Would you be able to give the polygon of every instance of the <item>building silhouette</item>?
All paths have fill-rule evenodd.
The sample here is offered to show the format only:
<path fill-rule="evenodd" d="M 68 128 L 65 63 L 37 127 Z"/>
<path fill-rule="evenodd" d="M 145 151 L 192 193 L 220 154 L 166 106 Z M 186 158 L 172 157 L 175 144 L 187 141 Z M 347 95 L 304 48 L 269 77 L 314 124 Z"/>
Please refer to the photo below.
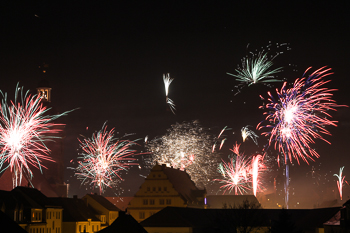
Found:
<path fill-rule="evenodd" d="M 197 188 L 194 183 L 186 172 L 179 169 L 170 168 L 165 165 L 160 165 L 156 164 L 151 170 L 150 174 L 147 177 L 144 182 L 134 196 L 134 197 L 130 202 L 128 206 L 127 211 L 139 222 L 151 216 L 167 206 L 201 208 L 205 208 L 205 203 L 206 189 L 201 190 Z"/>

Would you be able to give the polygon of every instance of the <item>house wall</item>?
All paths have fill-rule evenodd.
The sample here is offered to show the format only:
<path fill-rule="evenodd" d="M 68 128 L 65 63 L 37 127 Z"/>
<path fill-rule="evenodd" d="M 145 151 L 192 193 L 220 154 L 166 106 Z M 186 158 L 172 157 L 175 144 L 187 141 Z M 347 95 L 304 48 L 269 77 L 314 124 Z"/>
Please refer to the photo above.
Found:
<path fill-rule="evenodd" d="M 62 224 L 62 209 L 52 208 L 48 208 L 47 207 L 45 216 L 46 222 L 46 229 L 45 233 L 63 233 Z"/>
<path fill-rule="evenodd" d="M 96 211 L 100 213 L 100 215 L 102 215 L 106 216 L 106 222 L 108 226 L 112 224 L 117 217 L 119 216 L 119 212 L 117 211 L 111 211 L 102 206 L 101 204 L 94 199 L 88 195 L 87 195 L 82 198 L 89 206 L 90 206 Z"/>
<path fill-rule="evenodd" d="M 162 170 L 160 166 L 155 166 L 151 171 L 145 181 L 141 186 L 139 190 L 129 204 L 127 209 L 130 215 L 131 215 L 139 222 L 140 222 L 156 213 L 161 210 L 167 206 L 182 207 L 186 207 L 187 205 L 176 190 L 174 188 L 172 184 Z"/>

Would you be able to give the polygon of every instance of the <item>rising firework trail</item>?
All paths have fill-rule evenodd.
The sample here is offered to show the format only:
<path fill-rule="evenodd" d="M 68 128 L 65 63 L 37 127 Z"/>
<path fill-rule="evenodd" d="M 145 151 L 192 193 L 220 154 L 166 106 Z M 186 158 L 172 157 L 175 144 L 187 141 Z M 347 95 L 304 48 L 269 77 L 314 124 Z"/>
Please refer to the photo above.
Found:
<path fill-rule="evenodd" d="M 170 128 L 164 136 L 149 141 L 146 147 L 149 152 L 151 152 L 151 157 L 148 162 L 151 167 L 156 163 L 163 164 L 184 170 L 189 174 L 197 186 L 204 186 L 211 181 L 216 174 L 216 170 L 219 163 L 219 159 L 218 154 L 212 151 L 217 138 L 209 133 L 209 130 L 201 126 L 201 125 L 194 121 L 195 122 L 189 122 L 177 123 Z"/>
<path fill-rule="evenodd" d="M 263 157 L 261 155 L 257 155 L 253 157 L 251 163 L 251 169 L 253 188 L 253 192 L 256 197 L 257 192 L 260 187 L 259 183 L 260 184 L 261 183 L 260 178 L 260 174 L 263 170 L 265 167 L 262 162 Z"/>
<path fill-rule="evenodd" d="M 107 131 L 107 127 L 105 124 L 101 130 L 93 134 L 91 138 L 78 139 L 80 143 L 80 147 L 82 150 L 82 157 L 79 158 L 78 165 L 76 169 L 76 175 L 78 179 L 82 180 L 82 184 L 90 184 L 93 188 L 98 188 L 101 195 L 107 187 L 113 187 L 122 179 L 119 173 L 124 170 L 128 170 L 131 165 L 138 165 L 133 157 L 139 154 L 131 147 L 138 145 L 133 141 L 114 138 L 114 129 Z"/>
<path fill-rule="evenodd" d="M 55 162 L 49 157 L 50 149 L 46 147 L 45 142 L 60 138 L 57 136 L 52 136 L 60 132 L 57 126 L 63 125 L 52 122 L 56 119 L 68 113 L 68 112 L 55 115 L 48 115 L 49 108 L 43 105 L 43 98 L 39 95 L 30 95 L 28 91 L 24 94 L 23 87 L 16 86 L 15 97 L 14 101 L 7 102 L 7 94 L 1 93 L 3 97 L 0 108 L 0 172 L 10 168 L 13 175 L 13 188 L 21 184 L 23 175 L 31 182 L 33 176 L 32 169 L 33 167 L 37 169 L 46 168 L 42 163 L 45 161 Z"/>
<path fill-rule="evenodd" d="M 287 88 L 287 83 L 284 83 L 280 91 L 276 90 L 277 94 L 277 99 L 269 92 L 268 103 L 260 108 L 267 109 L 265 113 L 266 117 L 264 122 L 259 123 L 258 129 L 266 128 L 270 130 L 261 134 L 269 137 L 269 146 L 273 145 L 275 149 L 282 153 L 284 157 L 284 163 L 286 166 L 286 179 L 285 188 L 287 207 L 288 209 L 289 177 L 289 166 L 288 160 L 296 159 L 299 165 L 299 158 L 309 164 L 308 160 L 314 160 L 314 157 L 318 158 L 319 154 L 309 145 L 315 143 L 315 139 L 321 139 L 330 143 L 322 137 L 323 134 L 330 135 L 330 132 L 324 128 L 329 125 L 336 126 L 336 121 L 330 120 L 331 116 L 329 111 L 339 107 L 332 98 L 334 89 L 327 89 L 324 85 L 331 81 L 325 81 L 324 77 L 330 75 L 330 68 L 323 67 L 310 74 L 306 79 L 306 74 L 310 68 L 306 70 L 302 78 L 296 80 L 291 88 Z"/>
<path fill-rule="evenodd" d="M 337 185 L 340 197 L 340 200 L 342 200 L 342 195 L 343 187 L 345 176 L 343 176 L 343 172 L 344 166 L 340 168 L 339 175 L 338 174 L 334 174 L 334 176 L 336 176 L 338 178 Z"/>
<path fill-rule="evenodd" d="M 169 107 L 173 114 L 175 114 L 175 112 L 173 112 L 177 109 L 175 109 L 175 105 L 173 101 L 168 97 L 169 91 L 169 87 L 172 82 L 175 79 L 171 78 L 170 79 L 170 75 L 169 73 L 165 74 L 167 75 L 163 74 L 163 80 L 165 88 L 166 99 L 166 103 L 170 106 Z"/>

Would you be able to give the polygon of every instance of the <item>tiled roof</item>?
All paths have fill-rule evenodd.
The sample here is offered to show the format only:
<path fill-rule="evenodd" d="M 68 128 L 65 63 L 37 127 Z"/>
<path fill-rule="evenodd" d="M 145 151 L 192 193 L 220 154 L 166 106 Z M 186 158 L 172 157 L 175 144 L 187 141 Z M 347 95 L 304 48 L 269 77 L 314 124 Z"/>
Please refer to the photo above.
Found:
<path fill-rule="evenodd" d="M 107 199 L 104 197 L 100 195 L 94 194 L 89 194 L 85 195 L 88 196 L 92 198 L 97 202 L 103 206 L 105 208 L 110 211 L 119 211 L 118 207 L 117 207 Z"/>
<path fill-rule="evenodd" d="M 118 208 L 123 211 L 125 211 L 128 206 L 128 205 L 130 202 L 134 197 L 104 197 Z"/>
<path fill-rule="evenodd" d="M 179 169 L 170 168 L 165 166 L 166 165 L 162 165 L 162 169 L 164 173 L 165 173 L 169 180 L 173 185 L 175 189 L 186 201 L 191 202 L 196 201 L 196 197 L 198 197 L 198 195 L 203 196 L 203 194 L 207 191 L 203 190 L 199 190 L 195 185 L 186 171 L 183 171 Z M 155 165 L 158 166 L 160 165 Z"/>
<path fill-rule="evenodd" d="M 130 215 L 120 210 L 119 215 L 119 216 L 111 225 L 104 229 L 98 232 L 99 233 L 117 233 L 115 232 L 122 233 L 147 233 L 147 231 Z"/>
<path fill-rule="evenodd" d="M 95 215 L 94 211 L 88 207 L 87 207 L 85 203 L 82 199 L 74 198 L 49 198 L 51 202 L 52 203 L 56 205 L 64 207 L 63 208 L 63 221 L 66 222 L 70 222 L 87 221 L 89 218 L 93 221 L 100 221 Z"/>
<path fill-rule="evenodd" d="M 203 227 L 210 228 L 216 228 L 223 224 L 230 224 L 232 221 L 232 217 L 236 218 L 238 216 L 251 216 L 244 219 L 260 219 L 256 224 L 259 226 L 271 226 L 271 223 L 278 220 L 281 209 L 199 209 L 175 207 L 167 207 L 143 221 L 140 223 L 144 227 L 180 227 L 203 228 Z M 303 229 L 312 229 L 319 228 L 339 211 L 339 208 L 325 208 L 323 209 L 293 209 L 287 210 L 291 221 L 295 222 L 296 227 Z"/>
<path fill-rule="evenodd" d="M 1 233 L 27 233 L 26 231 L 15 222 L 8 216 L 0 210 L 0 219 Z"/>

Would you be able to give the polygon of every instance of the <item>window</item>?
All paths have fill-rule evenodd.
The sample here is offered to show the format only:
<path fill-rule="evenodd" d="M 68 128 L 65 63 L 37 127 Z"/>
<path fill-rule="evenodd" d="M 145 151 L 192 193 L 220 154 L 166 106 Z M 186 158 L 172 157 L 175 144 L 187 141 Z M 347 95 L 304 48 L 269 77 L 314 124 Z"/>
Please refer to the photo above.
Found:
<path fill-rule="evenodd" d="M 166 203 L 167 205 L 171 205 L 171 199 L 166 199 Z"/>
<path fill-rule="evenodd" d="M 147 187 L 147 191 L 150 191 L 150 187 Z"/>
<path fill-rule="evenodd" d="M 152 191 L 156 191 L 156 187 L 154 187 L 153 186 Z"/>
<path fill-rule="evenodd" d="M 139 212 L 139 217 L 140 219 L 144 219 L 145 217 L 145 212 Z"/>
<path fill-rule="evenodd" d="M 161 187 L 158 187 L 158 191 L 161 191 Z"/>
<path fill-rule="evenodd" d="M 148 205 L 148 199 L 143 199 L 143 203 L 144 205 Z"/>
<path fill-rule="evenodd" d="M 155 214 L 155 212 L 150 212 L 149 216 L 151 216 Z"/>
<path fill-rule="evenodd" d="M 160 205 L 164 205 L 164 199 L 159 199 L 159 203 Z"/>
<path fill-rule="evenodd" d="M 81 232 L 81 225 L 79 225 L 79 232 Z"/>
<path fill-rule="evenodd" d="M 84 225 L 84 232 L 86 232 L 86 225 Z"/>
<path fill-rule="evenodd" d="M 94 232 L 94 225 L 92 225 L 92 232 Z"/>
<path fill-rule="evenodd" d="M 99 230 L 99 226 L 97 224 L 97 232 Z"/>
<path fill-rule="evenodd" d="M 52 229 L 54 229 L 54 225 L 55 221 L 53 221 L 52 224 Z"/>
<path fill-rule="evenodd" d="M 150 199 L 150 205 L 154 205 L 155 204 L 155 200 L 154 199 Z"/>
<path fill-rule="evenodd" d="M 164 187 L 164 191 L 167 191 L 167 187 Z"/>

